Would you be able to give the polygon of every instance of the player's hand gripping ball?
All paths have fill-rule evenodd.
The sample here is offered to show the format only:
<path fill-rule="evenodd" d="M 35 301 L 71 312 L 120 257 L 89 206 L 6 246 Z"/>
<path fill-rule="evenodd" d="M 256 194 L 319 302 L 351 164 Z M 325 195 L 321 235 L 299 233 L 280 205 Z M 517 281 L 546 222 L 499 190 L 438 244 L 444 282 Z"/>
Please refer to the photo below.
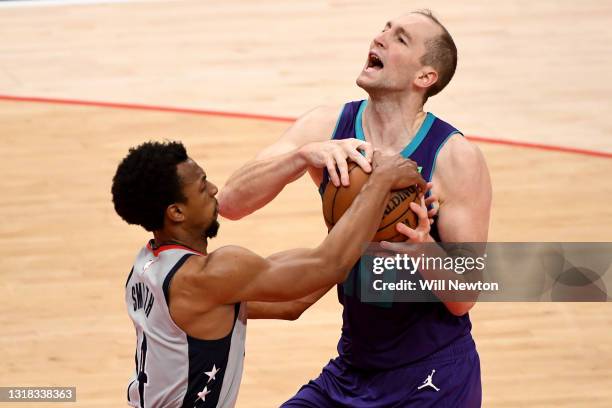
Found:
<path fill-rule="evenodd" d="M 416 184 L 407 188 L 393 191 L 385 209 L 384 214 L 378 229 L 372 240 L 373 242 L 388 241 L 403 241 L 407 238 L 396 230 L 396 224 L 403 223 L 412 228 L 416 228 L 418 221 L 416 214 L 410 209 L 410 201 L 420 204 L 419 189 Z M 348 168 L 350 181 L 349 186 L 335 187 L 332 182 L 328 182 L 322 197 L 324 218 L 327 226 L 330 230 L 348 209 L 367 181 L 370 175 L 354 162 L 349 162 Z"/>

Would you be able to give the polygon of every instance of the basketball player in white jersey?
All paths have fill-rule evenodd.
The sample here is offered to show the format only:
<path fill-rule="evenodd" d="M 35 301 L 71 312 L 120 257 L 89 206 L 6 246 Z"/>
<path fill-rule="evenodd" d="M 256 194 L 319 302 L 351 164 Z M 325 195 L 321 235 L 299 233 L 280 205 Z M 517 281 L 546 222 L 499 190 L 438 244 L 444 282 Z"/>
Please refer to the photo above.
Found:
<path fill-rule="evenodd" d="M 233 407 L 236 400 L 243 367 L 246 327 L 246 301 L 281 302 L 300 298 L 314 291 L 343 281 L 361 254 L 364 243 L 374 235 L 389 197 L 389 191 L 417 184 L 425 191 L 425 183 L 419 174 L 415 163 L 398 155 L 382 156 L 377 152 L 373 155 L 372 175 L 345 215 L 321 244 L 315 249 L 294 249 L 264 258 L 242 247 L 228 246 L 207 253 L 208 238 L 216 236 L 218 226 L 217 188 L 207 177 L 203 169 L 188 156 L 180 142 L 149 142 L 132 149 L 119 165 L 113 180 L 112 191 L 115 210 L 127 223 L 139 225 L 153 233 L 153 238 L 139 252 L 127 280 L 125 296 L 128 312 L 136 330 L 135 371 L 127 387 L 128 404 L 135 407 Z"/>

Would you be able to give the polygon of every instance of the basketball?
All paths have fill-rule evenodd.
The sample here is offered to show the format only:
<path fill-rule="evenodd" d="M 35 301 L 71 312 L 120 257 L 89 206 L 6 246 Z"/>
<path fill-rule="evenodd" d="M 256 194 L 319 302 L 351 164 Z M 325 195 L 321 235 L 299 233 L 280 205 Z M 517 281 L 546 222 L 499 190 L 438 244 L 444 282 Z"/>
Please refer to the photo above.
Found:
<path fill-rule="evenodd" d="M 414 185 L 404 189 L 393 191 L 385 209 L 384 214 L 378 229 L 372 240 L 373 242 L 386 241 L 402 241 L 407 238 L 396 230 L 396 224 L 401 222 L 412 228 L 416 228 L 418 221 L 417 216 L 410 208 L 410 202 L 418 202 L 418 187 Z M 350 183 L 348 187 L 337 187 L 329 180 L 322 197 L 323 214 L 327 226 L 330 231 L 346 211 L 369 178 L 369 174 L 364 172 L 358 164 L 349 161 L 348 168 Z"/>

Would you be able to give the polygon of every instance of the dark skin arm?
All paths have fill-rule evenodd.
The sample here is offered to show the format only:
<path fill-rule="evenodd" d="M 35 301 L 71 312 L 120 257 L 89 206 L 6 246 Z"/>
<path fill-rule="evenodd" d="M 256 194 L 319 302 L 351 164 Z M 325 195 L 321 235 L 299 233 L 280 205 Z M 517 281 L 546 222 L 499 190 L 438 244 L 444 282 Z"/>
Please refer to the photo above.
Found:
<path fill-rule="evenodd" d="M 334 286 L 330 286 L 319 290 L 299 299 L 293 301 L 277 302 L 259 302 L 253 301 L 248 303 L 248 319 L 269 319 L 292 320 L 296 320 L 308 309 L 324 296 Z M 437 207 L 427 211 L 428 223 L 433 224 L 433 218 L 437 213 Z M 434 195 L 433 195 L 424 200 L 427 207 L 438 200 Z M 427 190 L 431 189 L 432 184 L 428 182 Z"/>
<path fill-rule="evenodd" d="M 279 302 L 262 302 L 252 301 L 248 303 L 248 319 L 269 319 L 292 320 L 297 320 L 301 315 L 304 312 L 313 305 L 336 285 L 332 285 L 318 290 L 304 297 L 293 301 Z"/>

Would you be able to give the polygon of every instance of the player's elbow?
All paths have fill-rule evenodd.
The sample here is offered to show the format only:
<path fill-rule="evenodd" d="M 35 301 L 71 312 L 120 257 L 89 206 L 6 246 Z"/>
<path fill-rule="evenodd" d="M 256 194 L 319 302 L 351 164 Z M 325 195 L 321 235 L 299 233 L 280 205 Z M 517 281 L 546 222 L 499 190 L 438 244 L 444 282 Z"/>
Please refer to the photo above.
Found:
<path fill-rule="evenodd" d="M 220 192 L 218 200 L 218 207 L 219 215 L 227 219 L 234 220 L 238 220 L 249 214 L 250 212 L 245 210 L 239 203 L 241 202 L 236 191 L 234 189 L 226 187 Z"/>
<path fill-rule="evenodd" d="M 266 315 L 254 317 L 260 319 L 270 319 L 290 321 L 295 321 L 300 317 L 302 312 L 292 307 L 285 308 L 281 308 L 272 312 L 266 314 Z"/>
<path fill-rule="evenodd" d="M 470 311 L 468 310 L 455 310 L 449 309 L 450 313 L 457 317 L 461 317 L 465 315 Z"/>
<path fill-rule="evenodd" d="M 475 302 L 447 302 L 445 304 L 449 312 L 455 316 L 460 317 L 466 315 L 471 309 L 474 306 Z"/>
<path fill-rule="evenodd" d="M 339 280 L 334 283 L 340 283 L 344 282 L 347 278 L 352 269 L 355 265 L 356 260 L 351 257 L 341 257 L 334 260 L 336 271 L 337 276 Z"/>
<path fill-rule="evenodd" d="M 292 307 L 292 308 L 286 311 L 283 317 L 283 320 L 294 321 L 300 318 L 305 309 L 298 307 Z"/>
<path fill-rule="evenodd" d="M 243 214 L 239 211 L 227 205 L 223 206 L 222 207 L 220 203 L 219 208 L 219 215 L 227 219 L 234 221 L 239 220 L 245 216 L 247 214 Z"/>
<path fill-rule="evenodd" d="M 282 318 L 282 320 L 291 321 L 296 321 L 301 315 L 301 313 L 286 313 Z"/>
<path fill-rule="evenodd" d="M 332 285 L 340 283 L 346 280 L 348 270 L 349 270 L 352 265 L 348 266 L 346 262 L 344 262 L 337 256 L 333 254 L 329 253 L 325 253 L 318 257 L 318 268 L 324 275 L 328 277 L 326 280 L 325 285 Z"/>

